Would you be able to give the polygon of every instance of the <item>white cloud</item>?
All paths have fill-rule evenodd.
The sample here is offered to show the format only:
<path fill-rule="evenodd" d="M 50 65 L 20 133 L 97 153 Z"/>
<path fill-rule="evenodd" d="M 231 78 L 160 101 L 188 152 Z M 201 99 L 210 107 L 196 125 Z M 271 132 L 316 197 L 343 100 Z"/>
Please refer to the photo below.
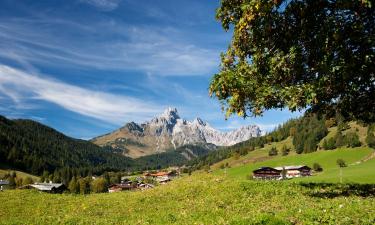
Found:
<path fill-rule="evenodd" d="M 187 35 L 175 29 L 168 27 L 158 27 L 148 26 L 136 27 L 113 20 L 102 22 L 94 22 L 90 24 L 80 24 L 73 22 L 56 19 L 43 18 L 35 20 L 31 19 L 27 21 L 19 20 L 6 20 L 0 21 L 0 57 L 13 60 L 65 68 L 74 67 L 89 69 L 128 71 L 138 71 L 153 75 L 175 76 L 192 75 L 209 75 L 216 72 L 219 64 L 219 50 L 202 47 L 191 43 Z M 64 35 L 61 35 L 61 30 L 65 30 Z"/>
<path fill-rule="evenodd" d="M 121 124 L 128 120 L 142 121 L 146 118 L 149 118 L 162 110 L 161 108 L 149 102 L 130 97 L 111 94 L 103 92 L 90 90 L 58 81 L 35 75 L 16 69 L 4 65 L 0 65 L 0 92 L 10 97 L 19 104 L 25 98 L 31 98 L 50 102 L 58 105 L 66 109 L 82 115 L 98 119 L 115 124 Z M 12 89 L 12 93 L 7 91 Z"/>
<path fill-rule="evenodd" d="M 95 7 L 101 10 L 106 11 L 111 11 L 117 8 L 119 5 L 121 1 L 122 0 L 80 0 L 80 2 L 86 3 Z"/>

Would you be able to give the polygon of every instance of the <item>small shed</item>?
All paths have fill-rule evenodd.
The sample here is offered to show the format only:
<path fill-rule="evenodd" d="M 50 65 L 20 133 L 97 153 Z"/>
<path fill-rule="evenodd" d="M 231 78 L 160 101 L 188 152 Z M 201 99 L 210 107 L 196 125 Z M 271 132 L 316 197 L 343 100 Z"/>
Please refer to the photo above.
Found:
<path fill-rule="evenodd" d="M 253 177 L 254 179 L 269 180 L 277 180 L 282 179 L 282 175 L 281 172 L 283 171 L 270 167 L 262 167 L 258 169 L 253 171 Z"/>

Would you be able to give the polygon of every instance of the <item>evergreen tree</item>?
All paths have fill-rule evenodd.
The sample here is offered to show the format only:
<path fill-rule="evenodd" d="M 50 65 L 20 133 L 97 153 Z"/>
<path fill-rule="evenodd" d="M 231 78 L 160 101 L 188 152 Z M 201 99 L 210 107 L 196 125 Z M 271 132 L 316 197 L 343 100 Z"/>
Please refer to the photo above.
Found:
<path fill-rule="evenodd" d="M 8 179 L 9 183 L 9 187 L 10 189 L 14 189 L 16 186 L 16 178 L 13 176 L 9 176 Z"/>
<path fill-rule="evenodd" d="M 344 138 L 340 130 L 338 130 L 335 136 L 335 147 L 338 148 L 339 148 L 345 145 L 344 140 Z"/>
<path fill-rule="evenodd" d="M 282 156 L 285 156 L 289 154 L 290 149 L 288 148 L 286 148 L 288 147 L 284 144 L 281 151 Z"/>
<path fill-rule="evenodd" d="M 74 194 L 78 194 L 80 191 L 80 187 L 75 176 L 74 176 L 69 183 L 68 188 L 70 192 Z"/>
<path fill-rule="evenodd" d="M 361 146 L 361 143 L 357 134 L 358 133 L 353 132 L 349 132 L 345 135 L 344 140 L 344 142 L 347 146 L 352 147 L 352 148 Z"/>
<path fill-rule="evenodd" d="M 89 183 L 86 178 L 80 178 L 79 180 L 78 178 L 79 189 L 79 193 L 82 194 L 86 194 L 90 193 L 90 187 Z"/>
<path fill-rule="evenodd" d="M 320 164 L 316 163 L 314 163 L 313 166 L 314 171 L 319 172 L 323 171 L 323 169 Z"/>
<path fill-rule="evenodd" d="M 345 161 L 342 159 L 337 159 L 337 161 L 336 162 L 339 167 L 346 167 L 347 166 Z"/>
<path fill-rule="evenodd" d="M 272 147 L 269 151 L 268 155 L 270 156 L 274 156 L 278 155 L 278 151 L 277 151 L 276 147 Z"/>
<path fill-rule="evenodd" d="M 375 124 L 371 124 L 368 128 L 366 140 L 367 145 L 372 148 L 375 148 L 375 137 L 374 133 L 375 129 Z"/>

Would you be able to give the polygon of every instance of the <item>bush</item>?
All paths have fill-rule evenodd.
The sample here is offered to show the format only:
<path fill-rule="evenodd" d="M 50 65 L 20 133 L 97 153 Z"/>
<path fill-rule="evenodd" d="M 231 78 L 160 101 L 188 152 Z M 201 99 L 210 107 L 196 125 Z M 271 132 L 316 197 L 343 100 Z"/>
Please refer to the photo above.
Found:
<path fill-rule="evenodd" d="M 323 169 L 320 164 L 316 163 L 314 163 L 313 166 L 313 170 L 317 172 L 319 172 L 323 171 Z"/>
<path fill-rule="evenodd" d="M 278 152 L 276 148 L 274 147 L 273 147 L 269 150 L 269 154 L 268 152 L 269 156 L 274 156 L 278 155 Z"/>
<path fill-rule="evenodd" d="M 336 161 L 338 166 L 341 167 L 347 167 L 346 162 L 342 159 L 337 159 L 337 161 Z"/>
<path fill-rule="evenodd" d="M 107 183 L 105 179 L 103 178 L 98 178 L 94 180 L 93 180 L 91 184 L 92 191 L 95 193 L 99 193 L 106 192 L 108 187 L 107 188 Z"/>
<path fill-rule="evenodd" d="M 328 138 L 324 139 L 323 144 L 322 148 L 323 147 L 326 150 L 332 150 L 336 148 L 336 143 L 335 138 L 329 138 L 327 139 Z"/>
<path fill-rule="evenodd" d="M 352 147 L 352 148 L 361 146 L 361 143 L 358 136 L 355 132 L 349 132 L 345 135 L 344 142 L 347 146 Z"/>
<path fill-rule="evenodd" d="M 344 137 L 342 135 L 341 131 L 338 130 L 335 136 L 335 147 L 337 148 L 341 147 L 345 145 L 344 141 Z"/>
<path fill-rule="evenodd" d="M 283 145 L 281 152 L 282 156 L 285 156 L 289 154 L 290 150 L 286 145 Z"/>
<path fill-rule="evenodd" d="M 368 127 L 368 128 L 366 140 L 367 145 L 372 148 L 375 148 L 375 135 L 374 137 L 375 124 L 373 124 Z"/>

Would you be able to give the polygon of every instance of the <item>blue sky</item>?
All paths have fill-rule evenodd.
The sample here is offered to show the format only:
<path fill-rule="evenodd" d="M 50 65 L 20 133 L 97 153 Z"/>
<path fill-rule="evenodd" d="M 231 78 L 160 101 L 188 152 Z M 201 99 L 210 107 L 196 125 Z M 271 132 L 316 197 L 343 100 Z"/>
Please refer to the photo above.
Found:
<path fill-rule="evenodd" d="M 177 107 L 181 117 L 188 119 L 199 117 L 207 121 L 214 127 L 221 130 L 228 130 L 251 124 L 258 124 L 263 130 L 270 130 L 276 125 L 301 114 L 285 111 L 270 111 L 265 113 L 263 117 L 242 119 L 233 117 L 226 121 L 217 101 L 208 97 L 208 87 L 210 79 L 219 69 L 220 53 L 227 48 L 232 33 L 226 33 L 215 19 L 215 11 L 220 1 L 184 0 L 144 0 L 140 1 L 128 0 L 1 0 L 0 8 L 0 113 L 10 118 L 27 118 L 39 121 L 73 137 L 80 138 L 89 138 L 108 132 L 121 126 L 130 121 L 143 122 L 161 113 L 168 106 Z"/>

